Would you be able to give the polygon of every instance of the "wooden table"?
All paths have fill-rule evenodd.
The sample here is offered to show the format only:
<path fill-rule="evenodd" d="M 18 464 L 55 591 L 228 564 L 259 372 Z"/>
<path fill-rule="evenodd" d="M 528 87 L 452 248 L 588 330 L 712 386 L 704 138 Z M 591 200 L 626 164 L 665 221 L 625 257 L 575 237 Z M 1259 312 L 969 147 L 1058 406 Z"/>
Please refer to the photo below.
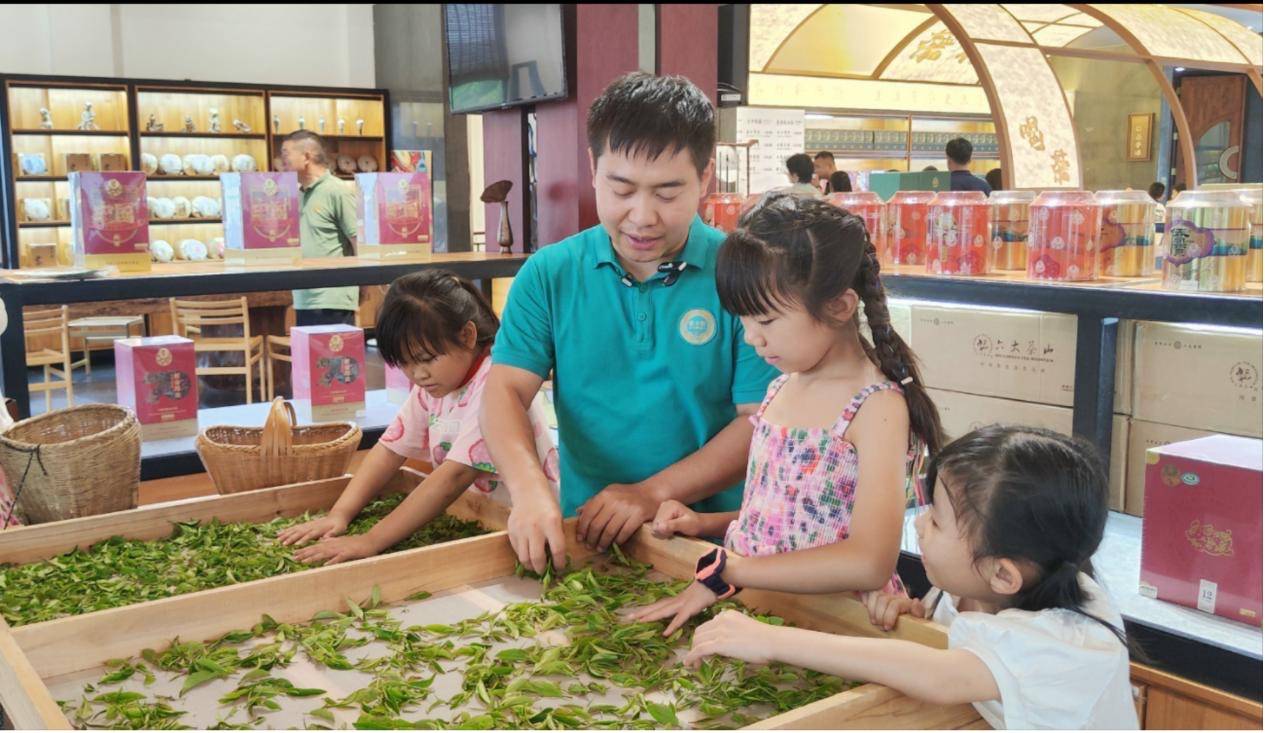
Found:
<path fill-rule="evenodd" d="M 142 337 L 145 332 L 143 315 L 134 316 L 106 316 L 79 318 L 69 322 L 68 326 L 73 337 L 76 331 L 81 331 L 78 335 L 82 340 L 84 356 L 81 363 L 85 366 L 86 373 L 91 374 L 90 351 L 90 341 L 101 340 L 112 342 L 116 340 L 130 338 L 132 326 L 140 324 Z M 81 362 L 76 362 L 71 365 L 72 370 Z M 108 331 L 102 334 L 102 330 Z"/>

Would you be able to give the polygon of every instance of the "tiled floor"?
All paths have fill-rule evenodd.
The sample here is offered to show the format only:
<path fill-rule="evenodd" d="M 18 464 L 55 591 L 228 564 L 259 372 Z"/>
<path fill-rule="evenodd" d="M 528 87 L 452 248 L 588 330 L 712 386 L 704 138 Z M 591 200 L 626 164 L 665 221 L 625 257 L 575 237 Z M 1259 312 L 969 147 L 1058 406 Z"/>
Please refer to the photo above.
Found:
<path fill-rule="evenodd" d="M 111 355 L 105 352 L 94 352 L 91 376 L 81 368 L 74 369 L 73 384 L 75 404 L 96 403 L 114 403 L 116 399 L 116 377 Z M 217 380 L 234 380 L 238 386 L 233 390 L 209 388 L 205 378 L 199 380 L 200 407 L 221 407 L 245 403 L 244 380 L 240 377 L 216 377 Z M 384 366 L 376 348 L 371 346 L 367 350 L 366 390 L 384 389 Z M 46 411 L 44 393 L 31 392 L 31 414 L 40 414 Z M 66 391 L 58 389 L 52 392 L 51 409 L 59 409 L 66 406 Z M 29 369 L 28 380 L 31 384 L 43 381 L 42 369 Z M 255 400 L 260 401 L 258 377 L 256 377 Z M 279 370 L 285 367 L 278 365 Z"/>

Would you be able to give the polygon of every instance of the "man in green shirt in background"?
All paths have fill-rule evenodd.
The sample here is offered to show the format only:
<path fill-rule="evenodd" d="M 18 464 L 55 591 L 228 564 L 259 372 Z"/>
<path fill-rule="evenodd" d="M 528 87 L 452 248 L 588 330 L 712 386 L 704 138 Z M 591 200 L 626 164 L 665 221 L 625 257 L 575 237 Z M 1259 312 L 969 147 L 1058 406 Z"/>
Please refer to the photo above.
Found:
<path fill-rule="evenodd" d="M 300 235 L 303 258 L 354 256 L 357 227 L 355 196 L 349 188 L 329 172 L 329 156 L 322 138 L 314 132 L 299 129 L 283 139 L 281 155 L 286 170 L 296 172 L 301 192 Z M 338 324 L 354 325 L 359 305 L 359 287 L 351 286 L 292 291 L 297 326 L 306 326 Z"/>

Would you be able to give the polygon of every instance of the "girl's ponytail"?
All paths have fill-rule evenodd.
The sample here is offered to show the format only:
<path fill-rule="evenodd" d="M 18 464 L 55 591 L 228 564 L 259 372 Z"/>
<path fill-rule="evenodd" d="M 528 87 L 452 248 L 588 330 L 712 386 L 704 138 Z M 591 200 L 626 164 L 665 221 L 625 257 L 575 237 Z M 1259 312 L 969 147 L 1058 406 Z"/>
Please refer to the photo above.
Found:
<path fill-rule="evenodd" d="M 884 375 L 902 386 L 909 414 L 911 430 L 925 442 L 932 456 L 943 446 L 943 433 L 938 411 L 926 391 L 912 351 L 892 326 L 885 292 L 880 277 L 880 264 L 876 250 L 867 233 L 864 253 L 853 287 L 862 301 L 866 318 L 873 340 L 872 346 L 863 336 L 861 341 L 866 353 L 877 362 Z"/>

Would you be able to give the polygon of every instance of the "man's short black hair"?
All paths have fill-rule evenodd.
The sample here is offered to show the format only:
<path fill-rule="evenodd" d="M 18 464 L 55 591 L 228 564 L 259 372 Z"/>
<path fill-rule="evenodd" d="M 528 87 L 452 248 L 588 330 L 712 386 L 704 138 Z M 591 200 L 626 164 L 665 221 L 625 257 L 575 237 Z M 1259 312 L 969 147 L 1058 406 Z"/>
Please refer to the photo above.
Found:
<path fill-rule="evenodd" d="M 1158 202 L 1162 199 L 1166 190 L 1165 184 L 1157 181 L 1152 183 L 1148 188 L 1148 193 L 1152 199 Z"/>
<path fill-rule="evenodd" d="M 787 170 L 796 178 L 798 183 L 811 183 L 814 173 L 814 169 L 812 160 L 806 153 L 799 153 L 789 157 L 786 162 Z"/>
<path fill-rule="evenodd" d="M 973 151 L 973 147 L 971 143 L 963 137 L 951 139 L 946 145 L 945 151 L 947 159 L 959 165 L 965 165 L 971 162 Z"/>
<path fill-rule="evenodd" d="M 317 133 L 309 130 L 296 130 L 289 133 L 282 138 L 282 143 L 289 142 L 295 143 L 310 142 L 315 148 L 313 159 L 318 165 L 328 166 L 330 162 L 329 157 L 328 148 L 323 137 Z"/>
<path fill-rule="evenodd" d="M 614 80 L 590 106 L 587 118 L 587 139 L 595 162 L 605 152 L 610 151 L 656 159 L 667 150 L 674 154 L 688 149 L 700 176 L 713 156 L 716 136 L 714 107 L 708 97 L 695 85 L 683 76 L 657 76 L 643 72 L 633 72 Z"/>
<path fill-rule="evenodd" d="M 834 163 L 835 157 L 831 151 L 824 150 L 819 152 L 814 156 L 814 160 L 818 160 L 827 159 Z"/>

